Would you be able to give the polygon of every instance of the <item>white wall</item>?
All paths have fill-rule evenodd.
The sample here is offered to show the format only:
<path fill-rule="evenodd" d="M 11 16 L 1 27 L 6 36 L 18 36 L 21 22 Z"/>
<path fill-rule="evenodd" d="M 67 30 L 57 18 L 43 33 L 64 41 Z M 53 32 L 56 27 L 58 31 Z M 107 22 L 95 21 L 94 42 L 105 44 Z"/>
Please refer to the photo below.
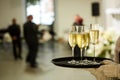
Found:
<path fill-rule="evenodd" d="M 70 28 L 74 20 L 74 16 L 77 14 L 79 14 L 82 18 L 83 16 L 84 22 L 85 23 L 83 24 L 88 25 L 92 23 L 95 23 L 96 21 L 95 22 L 95 17 L 92 16 L 91 13 L 92 15 L 91 8 L 91 3 L 94 2 L 98 2 L 100 3 L 100 16 L 97 18 L 97 22 L 102 25 L 104 25 L 104 21 L 103 16 L 104 13 L 103 12 L 105 11 L 101 11 L 102 10 L 103 10 L 102 7 L 102 0 L 56 0 L 56 8 L 55 6 L 56 12 L 56 22 L 55 26 L 56 32 L 57 32 L 59 37 L 64 37 L 62 36 L 66 33 L 64 33 L 66 30 L 67 28 L 68 30 L 69 26 Z"/>
<path fill-rule="evenodd" d="M 55 0 L 55 5 L 56 15 L 55 30 L 58 36 L 59 37 L 63 37 L 65 30 L 69 28 L 69 26 L 70 28 L 73 22 L 74 18 L 74 17 L 76 14 L 80 14 L 83 19 L 84 19 L 84 23 L 85 25 L 89 25 L 91 23 L 95 23 L 95 19 L 91 14 L 91 3 L 96 1 L 100 3 L 100 15 L 97 19 L 99 24 L 103 25 L 105 24 L 104 21 L 105 23 L 104 15 L 104 11 L 102 11 L 103 9 L 102 5 L 102 0 Z M 14 17 L 17 18 L 18 22 L 19 23 L 20 23 L 22 29 L 22 26 L 25 21 L 25 0 L 0 0 L 0 19 L 1 17 L 0 24 L 0 28 L 6 27 L 11 23 L 11 19 Z"/>
<path fill-rule="evenodd" d="M 22 25 L 25 20 L 25 9 L 24 0 L 0 0 L 0 20 L 1 18 L 0 23 L 0 28 L 2 28 L 7 27 L 10 23 L 11 25 L 11 22 L 12 18 L 16 18 L 18 23 L 21 25 Z"/>
<path fill-rule="evenodd" d="M 105 19 L 106 17 L 106 23 L 107 29 L 108 29 L 112 28 L 110 29 L 115 30 L 116 33 L 120 34 L 120 12 L 119 13 L 115 13 L 117 9 L 118 10 L 120 11 L 120 4 L 120 0 L 114 0 L 108 1 L 110 0 L 106 0 L 104 1 L 105 5 L 105 11 L 112 9 L 112 10 L 115 9 L 113 12 L 107 13 L 106 11 L 105 17 L 106 15 Z"/>

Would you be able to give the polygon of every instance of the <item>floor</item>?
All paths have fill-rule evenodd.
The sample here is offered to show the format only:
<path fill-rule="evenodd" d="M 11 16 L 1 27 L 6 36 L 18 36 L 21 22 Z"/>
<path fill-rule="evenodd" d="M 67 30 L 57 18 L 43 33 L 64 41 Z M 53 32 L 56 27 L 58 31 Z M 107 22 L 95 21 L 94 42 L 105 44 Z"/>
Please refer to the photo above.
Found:
<path fill-rule="evenodd" d="M 62 67 L 56 66 L 53 64 L 52 64 L 51 60 L 55 58 L 62 57 L 71 56 L 71 52 L 70 48 L 67 43 L 50 42 L 48 42 L 43 45 L 40 44 L 39 46 L 39 50 L 37 58 L 37 60 L 39 64 L 38 68 L 34 69 L 26 65 L 25 60 L 27 52 L 27 48 L 25 43 L 23 43 L 23 49 L 22 53 L 23 59 L 21 60 L 15 61 L 13 58 L 12 52 L 12 48 L 10 43 L 6 43 L 2 45 L 1 43 L 0 48 L 0 80 L 96 80 L 95 76 L 93 75 L 88 71 L 83 69 L 69 68 Z"/>

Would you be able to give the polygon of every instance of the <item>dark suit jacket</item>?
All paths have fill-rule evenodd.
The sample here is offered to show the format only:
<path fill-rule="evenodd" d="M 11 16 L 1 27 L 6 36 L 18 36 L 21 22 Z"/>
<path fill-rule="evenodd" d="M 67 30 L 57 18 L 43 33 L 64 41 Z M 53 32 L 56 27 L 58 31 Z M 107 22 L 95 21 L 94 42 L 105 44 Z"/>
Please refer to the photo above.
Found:
<path fill-rule="evenodd" d="M 24 27 L 24 37 L 27 43 L 27 44 L 32 45 L 38 45 L 38 36 L 37 38 L 38 29 L 36 24 L 30 21 L 29 21 L 25 23 L 23 27 Z"/>
<path fill-rule="evenodd" d="M 17 24 L 13 24 L 9 26 L 7 30 L 12 38 L 13 36 L 17 37 L 18 40 L 20 37 L 20 32 L 21 34 L 20 30 L 20 26 Z"/>

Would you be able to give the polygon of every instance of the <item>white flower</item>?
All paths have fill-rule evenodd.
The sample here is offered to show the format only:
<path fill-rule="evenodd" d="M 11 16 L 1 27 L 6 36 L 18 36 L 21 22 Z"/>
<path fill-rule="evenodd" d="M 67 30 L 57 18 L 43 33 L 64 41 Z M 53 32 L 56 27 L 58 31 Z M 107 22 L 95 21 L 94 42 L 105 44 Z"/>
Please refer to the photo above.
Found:
<path fill-rule="evenodd" d="M 117 39 L 117 34 L 112 32 L 115 32 L 113 31 L 106 30 L 106 31 L 101 32 L 99 38 L 99 42 L 100 43 L 96 44 L 95 51 L 96 51 L 95 55 L 100 57 L 101 53 L 103 57 L 103 53 L 104 55 L 105 58 L 106 56 L 106 54 L 109 53 L 111 58 L 111 54 L 112 56 L 114 54 L 115 42 Z M 89 50 L 88 51 L 89 54 L 93 54 L 94 51 L 93 46 L 90 46 Z"/>

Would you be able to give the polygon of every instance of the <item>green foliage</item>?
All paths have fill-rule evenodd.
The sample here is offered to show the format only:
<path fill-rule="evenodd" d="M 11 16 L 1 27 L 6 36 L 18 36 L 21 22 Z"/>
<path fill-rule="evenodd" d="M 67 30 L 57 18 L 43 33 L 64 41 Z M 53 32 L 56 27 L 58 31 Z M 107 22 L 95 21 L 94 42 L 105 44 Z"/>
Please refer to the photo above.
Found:
<path fill-rule="evenodd" d="M 107 54 L 110 56 L 111 59 L 113 56 L 111 52 L 113 51 L 110 49 L 105 49 L 103 50 L 102 50 L 100 54 L 99 53 L 98 57 L 102 57 L 105 58 Z"/>
<path fill-rule="evenodd" d="M 102 58 L 106 57 L 106 50 L 104 50 L 101 52 L 102 53 L 97 56 L 99 57 L 104 57 Z"/>
<path fill-rule="evenodd" d="M 41 0 L 26 0 L 27 5 L 30 5 L 28 4 L 33 5 L 34 5 L 39 1 Z"/>

